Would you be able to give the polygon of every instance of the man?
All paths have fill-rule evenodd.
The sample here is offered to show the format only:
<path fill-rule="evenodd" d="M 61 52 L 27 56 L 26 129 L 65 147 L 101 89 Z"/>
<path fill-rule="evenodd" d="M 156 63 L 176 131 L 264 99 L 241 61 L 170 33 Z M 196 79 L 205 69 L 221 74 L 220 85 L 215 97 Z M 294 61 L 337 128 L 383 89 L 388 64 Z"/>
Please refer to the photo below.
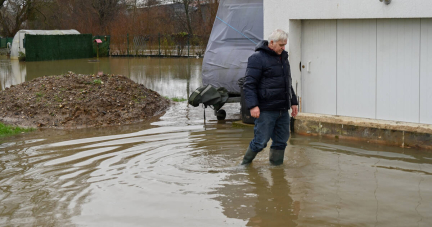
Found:
<path fill-rule="evenodd" d="M 255 53 L 249 57 L 246 72 L 246 79 L 243 86 L 247 108 L 250 110 L 251 116 L 255 118 L 254 137 L 250 144 L 242 161 L 242 165 L 251 163 L 255 156 L 266 147 L 270 137 L 272 141 L 269 160 L 271 164 L 278 165 L 283 164 L 284 153 L 290 134 L 290 117 L 288 111 L 292 106 L 292 116 L 295 117 L 298 112 L 298 106 L 297 98 L 292 87 L 292 81 L 288 59 L 288 54 L 285 50 L 288 38 L 288 34 L 278 28 L 268 37 L 268 41 L 264 40 L 259 43 L 255 49 Z"/>

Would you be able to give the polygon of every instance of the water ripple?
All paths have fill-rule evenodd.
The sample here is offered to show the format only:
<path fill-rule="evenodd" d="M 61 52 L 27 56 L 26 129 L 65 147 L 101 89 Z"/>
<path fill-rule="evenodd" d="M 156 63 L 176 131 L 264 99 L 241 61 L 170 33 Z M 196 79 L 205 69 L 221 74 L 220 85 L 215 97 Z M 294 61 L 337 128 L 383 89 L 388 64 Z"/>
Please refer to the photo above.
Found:
<path fill-rule="evenodd" d="M 117 128 L 84 130 L 73 132 L 46 131 L 2 144 L 0 150 L 0 226 L 123 226 L 125 222 L 132 226 L 141 226 L 143 222 L 151 226 L 224 226 L 226 220 L 231 225 L 281 226 L 282 222 L 291 226 L 374 225 L 396 224 L 387 218 L 394 211 L 413 223 L 430 224 L 431 217 L 427 212 L 431 204 L 431 178 L 432 166 L 430 156 L 413 152 L 392 152 L 370 147 L 355 146 L 310 138 L 297 137 L 292 140 L 286 152 L 284 165 L 276 167 L 268 165 L 269 146 L 260 153 L 251 167 L 238 166 L 253 134 L 253 128 L 233 128 L 229 121 L 216 123 L 210 120 L 203 125 L 202 119 L 187 118 L 184 114 L 187 105 L 181 104 L 174 107 L 157 122 Z M 191 111 L 188 116 L 200 116 L 201 110 Z"/>

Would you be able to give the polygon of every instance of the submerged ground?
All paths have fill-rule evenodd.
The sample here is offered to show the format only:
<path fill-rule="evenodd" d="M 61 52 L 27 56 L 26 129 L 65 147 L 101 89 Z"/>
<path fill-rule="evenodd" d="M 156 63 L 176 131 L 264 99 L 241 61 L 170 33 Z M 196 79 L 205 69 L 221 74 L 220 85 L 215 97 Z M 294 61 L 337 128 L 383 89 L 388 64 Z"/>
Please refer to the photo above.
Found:
<path fill-rule="evenodd" d="M 203 109 L 190 107 L 184 101 L 170 106 L 163 116 L 132 124 L 65 130 L 46 128 L 27 133 L 0 139 L 0 226 L 104 226 L 260 226 L 264 227 L 297 226 L 432 226 L 432 154 L 422 150 L 393 147 L 357 142 L 292 135 L 286 151 L 284 165 L 275 167 L 268 164 L 268 147 L 256 157 L 252 165 L 246 168 L 239 165 L 253 135 L 253 127 L 237 128 L 231 122 L 240 118 L 238 103 L 226 104 L 227 120 L 217 122 L 212 109 L 206 108 L 206 123 L 203 118 Z M 3 88 L 46 75 L 58 75 L 72 71 L 91 75 L 101 70 L 105 74 L 124 75 L 163 96 L 184 98 L 200 85 L 201 59 L 173 59 L 117 58 L 102 59 L 97 63 L 84 60 L 69 60 L 50 62 L 5 62 L 0 59 L 0 84 Z"/>
<path fill-rule="evenodd" d="M 114 127 L 67 130 L 43 129 L 32 133 L 14 136 L 0 141 L 0 226 L 203 226 L 260 226 L 264 227 L 301 226 L 432 226 L 432 154 L 412 149 L 408 149 L 293 135 L 286 150 L 284 165 L 275 167 L 268 164 L 268 148 L 258 155 L 251 166 L 245 167 L 239 165 L 253 134 L 253 127 L 237 128 L 232 126 L 231 120 L 239 118 L 237 104 L 226 105 L 228 121 L 213 121 L 212 110 L 206 109 L 207 120 L 204 125 L 203 108 L 192 108 L 183 102 L 172 105 L 162 117 L 154 121 Z"/>
<path fill-rule="evenodd" d="M 162 113 L 169 105 L 169 101 L 154 91 L 150 90 L 126 77 L 121 75 L 87 75 L 75 74 L 71 72 L 64 75 L 40 77 L 8 88 L 0 92 L 0 121 L 23 127 L 77 128 L 129 124 L 141 121 Z"/>

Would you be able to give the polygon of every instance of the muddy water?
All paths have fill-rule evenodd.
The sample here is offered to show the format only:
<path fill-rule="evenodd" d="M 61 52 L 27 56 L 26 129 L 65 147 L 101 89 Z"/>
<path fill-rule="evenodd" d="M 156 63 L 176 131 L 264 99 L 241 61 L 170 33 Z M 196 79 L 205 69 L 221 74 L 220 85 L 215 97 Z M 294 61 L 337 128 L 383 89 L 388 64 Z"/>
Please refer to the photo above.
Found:
<path fill-rule="evenodd" d="M 253 128 L 233 128 L 232 121 L 239 118 L 238 104 L 226 104 L 227 121 L 217 122 L 210 109 L 206 110 L 206 124 L 203 119 L 203 109 L 190 107 L 183 102 L 174 105 L 162 116 L 146 123 L 107 128 L 74 130 L 70 131 L 46 130 L 0 139 L 0 226 L 267 226 L 432 226 L 432 154 L 422 151 L 294 135 L 289 142 L 283 166 L 273 167 L 268 164 L 268 148 L 258 155 L 250 167 L 238 166 L 253 134 Z M 148 87 L 175 81 L 180 96 L 186 94 L 188 82 L 196 80 L 170 74 L 170 76 L 136 76 Z M 149 67 L 152 72 L 166 70 L 153 65 L 129 64 L 142 69 L 136 71 L 149 75 L 144 68 Z M 192 73 L 201 66 L 172 65 Z M 126 70 L 128 64 L 122 63 L 118 68 Z"/>
<path fill-rule="evenodd" d="M 45 130 L 3 139 L 0 148 L 0 226 L 432 226 L 432 155 L 421 151 L 307 137 L 295 136 L 289 142 L 283 166 L 273 167 L 268 164 L 268 149 L 262 151 L 250 167 L 240 167 L 239 163 L 253 133 L 253 128 L 237 128 L 232 126 L 232 121 L 216 122 L 207 110 L 207 121 L 204 126 L 202 109 L 188 107 L 185 103 L 178 103 L 159 119 L 152 122 L 119 127 L 66 131 Z M 226 107 L 229 119 L 238 119 L 237 104 L 231 104 Z"/>
<path fill-rule="evenodd" d="M 80 74 L 95 74 L 99 73 L 110 74 L 118 74 L 127 76 L 136 82 L 144 84 L 146 87 L 158 92 L 162 95 L 172 98 L 184 98 L 188 97 L 190 92 L 197 88 L 201 83 L 201 77 L 200 79 L 202 59 L 166 58 L 123 58 L 119 57 L 115 58 L 100 58 L 98 62 L 93 61 L 96 59 L 81 59 L 52 61 L 30 62 L 20 62 L 16 60 L 9 60 L 4 56 L 0 56 L 0 88 L 3 90 L 8 87 L 46 75 L 57 75 L 64 74 L 70 71 Z"/>

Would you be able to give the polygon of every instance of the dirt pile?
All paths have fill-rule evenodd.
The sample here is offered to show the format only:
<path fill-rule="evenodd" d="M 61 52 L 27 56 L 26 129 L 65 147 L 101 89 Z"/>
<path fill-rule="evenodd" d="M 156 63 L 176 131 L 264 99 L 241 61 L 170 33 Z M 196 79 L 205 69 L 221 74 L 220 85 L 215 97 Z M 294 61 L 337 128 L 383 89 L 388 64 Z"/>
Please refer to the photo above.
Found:
<path fill-rule="evenodd" d="M 26 127 L 61 128 L 77 128 L 129 124 L 147 119 L 165 111 L 171 102 L 157 93 L 121 75 L 84 75 L 71 73 L 55 76 L 44 76 L 0 91 L 0 120 L 6 123 Z"/>

